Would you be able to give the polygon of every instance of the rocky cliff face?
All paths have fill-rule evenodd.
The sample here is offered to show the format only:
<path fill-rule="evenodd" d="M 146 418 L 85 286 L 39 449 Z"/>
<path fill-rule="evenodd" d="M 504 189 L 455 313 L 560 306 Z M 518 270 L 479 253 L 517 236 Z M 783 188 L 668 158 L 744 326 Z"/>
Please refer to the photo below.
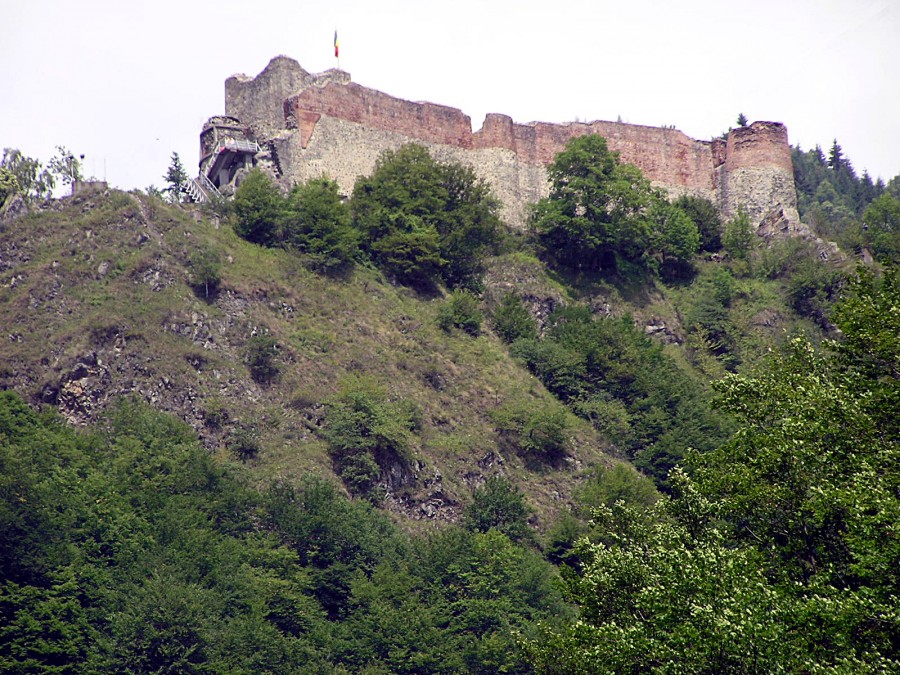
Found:
<path fill-rule="evenodd" d="M 744 208 L 756 224 L 779 222 L 768 234 L 795 234 L 804 232 L 797 213 L 789 142 L 784 124 L 763 121 L 730 131 L 726 139 L 695 141 L 678 130 L 603 121 L 584 123 L 516 123 L 507 115 L 488 114 L 481 129 L 473 132 L 470 118 L 458 109 L 435 104 L 406 101 L 351 82 L 348 73 L 333 70 L 316 76 L 307 72 L 295 61 L 284 56 L 275 58 L 257 77 L 233 76 L 226 81 L 226 114 L 240 119 L 276 157 L 281 177 L 288 184 L 324 174 L 336 179 L 345 194 L 349 194 L 358 176 L 370 174 L 380 153 L 412 141 L 427 145 L 438 158 L 456 160 L 472 166 L 479 176 L 490 182 L 503 206 L 503 217 L 513 226 L 524 227 L 527 205 L 549 194 L 545 168 L 572 137 L 588 134 L 602 134 L 624 162 L 636 165 L 655 184 L 673 195 L 692 194 L 711 199 L 727 217 Z"/>

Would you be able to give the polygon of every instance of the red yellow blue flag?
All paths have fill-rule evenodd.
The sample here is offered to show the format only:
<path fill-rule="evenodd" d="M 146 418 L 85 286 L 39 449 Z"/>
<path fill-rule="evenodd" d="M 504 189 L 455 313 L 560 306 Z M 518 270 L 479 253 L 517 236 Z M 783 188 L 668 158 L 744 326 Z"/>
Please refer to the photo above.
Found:
<path fill-rule="evenodd" d="M 334 54 L 335 58 L 339 58 L 339 47 L 337 31 L 335 29 L 334 38 Z"/>

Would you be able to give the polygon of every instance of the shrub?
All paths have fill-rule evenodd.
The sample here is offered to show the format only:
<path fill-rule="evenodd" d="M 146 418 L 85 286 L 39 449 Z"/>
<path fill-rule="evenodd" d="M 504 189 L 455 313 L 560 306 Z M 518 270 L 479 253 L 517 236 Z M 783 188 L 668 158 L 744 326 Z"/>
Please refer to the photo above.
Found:
<path fill-rule="evenodd" d="M 599 431 L 607 440 L 620 447 L 627 447 L 632 443 L 633 437 L 631 426 L 631 417 L 626 407 L 621 401 L 612 398 L 603 391 L 584 401 L 578 401 L 573 404 L 574 411 L 580 416 L 590 421 L 593 427 Z"/>
<path fill-rule="evenodd" d="M 205 300 L 215 296 L 221 282 L 221 260 L 218 252 L 203 246 L 192 254 L 189 263 L 189 270 L 190 284 L 199 295 L 201 289 Z"/>
<path fill-rule="evenodd" d="M 554 403 L 523 403 L 504 406 L 492 412 L 491 416 L 499 432 L 513 440 L 519 450 L 541 458 L 551 458 L 564 453 L 567 446 L 567 432 L 570 426 L 567 412 L 564 406 Z"/>
<path fill-rule="evenodd" d="M 279 375 L 280 369 L 275 361 L 278 345 L 276 340 L 268 335 L 258 335 L 250 338 L 247 342 L 245 349 L 245 362 L 249 369 L 252 377 L 257 383 L 266 384 L 272 381 Z"/>
<path fill-rule="evenodd" d="M 688 195 L 683 195 L 674 202 L 675 206 L 683 210 L 696 225 L 700 236 L 700 251 L 715 252 L 722 248 L 721 236 L 722 232 L 722 224 L 718 211 L 713 203 L 709 199 Z"/>
<path fill-rule="evenodd" d="M 528 527 L 528 519 L 532 511 L 525 503 L 523 494 L 505 477 L 497 475 L 488 478 L 483 486 L 474 492 L 473 501 L 464 511 L 464 524 L 469 531 L 486 532 L 491 529 L 497 529 L 514 541 L 531 540 L 532 534 Z"/>
<path fill-rule="evenodd" d="M 611 467 L 596 466 L 587 480 L 574 491 L 575 500 L 586 513 L 599 506 L 611 506 L 620 501 L 631 506 L 646 507 L 656 502 L 660 496 L 652 481 L 639 473 L 632 467 L 624 463 L 618 463 Z"/>
<path fill-rule="evenodd" d="M 305 256 L 311 267 L 324 272 L 336 272 L 349 267 L 358 253 L 358 232 L 351 227 L 349 208 L 341 199 L 336 181 L 325 178 L 317 178 L 295 186 L 291 191 L 286 201 L 280 234 L 285 244 L 294 248 Z"/>
<path fill-rule="evenodd" d="M 6 199 L 11 195 L 19 192 L 19 188 L 18 181 L 14 173 L 0 165 L 0 209 L 4 206 Z"/>
<path fill-rule="evenodd" d="M 735 217 L 726 222 L 722 239 L 723 247 L 731 258 L 737 260 L 748 260 L 754 240 L 754 234 L 749 215 L 741 209 Z"/>
<path fill-rule="evenodd" d="M 235 220 L 234 229 L 239 236 L 251 242 L 267 246 L 274 245 L 279 239 L 279 227 L 284 208 L 284 199 L 278 188 L 268 176 L 259 169 L 253 169 L 237 188 L 233 201 Z"/>
<path fill-rule="evenodd" d="M 326 403 L 325 423 L 322 432 L 337 472 L 353 494 L 377 499 L 375 487 L 381 472 L 381 462 L 407 461 L 410 451 L 412 438 L 411 433 L 416 426 L 417 409 L 406 401 L 390 402 L 379 387 L 364 379 L 355 379 L 344 385 L 343 391 Z"/>
<path fill-rule="evenodd" d="M 449 332 L 454 328 L 458 328 L 475 337 L 479 333 L 483 316 L 478 307 L 478 301 L 472 294 L 466 291 L 454 291 L 438 312 L 438 324 L 444 331 Z"/>
<path fill-rule="evenodd" d="M 510 292 L 504 296 L 499 307 L 495 311 L 492 318 L 494 329 L 504 342 L 510 344 L 519 339 L 537 339 L 537 324 L 534 318 L 530 313 L 519 296 Z"/>
<path fill-rule="evenodd" d="M 255 428 L 251 426 L 240 426 L 231 436 L 227 444 L 230 451 L 239 459 L 243 461 L 254 459 L 258 456 L 260 449 L 258 435 Z"/>
<path fill-rule="evenodd" d="M 382 269 L 402 283 L 423 287 L 431 286 L 439 279 L 451 287 L 478 287 L 484 257 L 500 240 L 499 202 L 491 196 L 488 186 L 476 176 L 473 170 L 457 163 L 438 163 L 422 145 L 408 144 L 394 151 L 387 151 L 381 155 L 371 176 L 357 181 L 350 204 L 354 223 L 361 235 L 362 246 Z"/>

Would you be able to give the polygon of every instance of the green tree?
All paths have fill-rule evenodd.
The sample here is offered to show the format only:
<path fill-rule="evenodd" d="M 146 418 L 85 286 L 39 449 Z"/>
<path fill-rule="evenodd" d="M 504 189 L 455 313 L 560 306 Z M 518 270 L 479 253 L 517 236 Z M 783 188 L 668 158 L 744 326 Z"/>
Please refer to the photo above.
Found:
<path fill-rule="evenodd" d="M 8 197 L 19 192 L 20 190 L 17 178 L 13 172 L 4 167 L 0 166 L 0 208 L 2 208 Z"/>
<path fill-rule="evenodd" d="M 202 287 L 204 299 L 208 299 L 216 295 L 221 279 L 221 258 L 218 252 L 208 247 L 202 247 L 191 253 L 189 264 L 189 272 L 190 284 L 199 292 Z"/>
<path fill-rule="evenodd" d="M 594 526 L 603 543 L 583 543 L 579 552 L 585 571 L 568 588 L 581 609 L 581 619 L 566 631 L 526 645 L 539 672 L 891 672 L 897 668 L 900 621 L 895 602 L 900 590 L 900 543 L 891 533 L 900 515 L 900 473 L 896 461 L 900 432 L 895 418 L 900 376 L 900 314 L 886 309 L 897 305 L 897 270 L 889 270 L 881 281 L 864 274 L 834 315 L 845 337 L 822 352 L 798 338 L 751 375 L 730 375 L 716 385 L 722 405 L 739 419 L 740 428 L 732 438 L 715 450 L 689 455 L 692 477 L 677 469 L 670 477 L 674 492 L 646 511 L 620 506 L 597 508 Z"/>
<path fill-rule="evenodd" d="M 660 194 L 648 211 L 648 216 L 654 224 L 651 248 L 661 259 L 662 265 L 677 276 L 686 276 L 690 271 L 690 263 L 700 247 L 700 234 L 697 226 L 687 213 L 677 206 L 670 203 Z"/>
<path fill-rule="evenodd" d="M 473 336 L 477 336 L 480 332 L 483 316 L 478 307 L 477 298 L 469 292 L 457 290 L 452 292 L 450 296 L 438 311 L 438 324 L 445 332 L 450 332 L 453 328 L 457 328 Z"/>
<path fill-rule="evenodd" d="M 415 427 L 415 409 L 405 401 L 391 402 L 381 387 L 366 379 L 353 378 L 343 384 L 341 393 L 327 401 L 325 420 L 322 434 L 329 446 L 329 451 L 339 474 L 353 494 L 377 500 L 380 496 L 376 489 L 383 467 L 398 462 L 404 463 L 409 460 L 412 446 L 412 432 Z"/>
<path fill-rule="evenodd" d="M 661 497 L 651 481 L 626 463 L 617 463 L 610 467 L 599 465 L 593 469 L 587 479 L 575 491 L 575 498 L 581 508 L 589 511 L 602 505 L 613 507 L 618 501 L 636 508 L 652 506 Z"/>
<path fill-rule="evenodd" d="M 652 673 L 675 672 L 710 673 L 758 673 L 790 671 L 788 631 L 779 620 L 784 612 L 777 595 L 758 568 L 753 552 L 728 546 L 721 531 L 711 522 L 710 505 L 678 474 L 672 478 L 683 496 L 677 509 L 668 498 L 649 506 L 632 507 L 622 502 L 594 509 L 594 526 L 604 541 L 595 543 L 583 540 L 576 548 L 583 570 L 580 575 L 568 577 L 567 593 L 580 606 L 580 619 L 563 632 L 549 632 L 523 645 L 538 673 Z"/>
<path fill-rule="evenodd" d="M 739 210 L 737 214 L 725 223 L 722 241 L 723 247 L 730 257 L 737 260 L 748 260 L 754 239 L 754 234 L 749 215 L 744 210 Z"/>
<path fill-rule="evenodd" d="M 0 167 L 10 172 L 15 178 L 20 192 L 28 201 L 47 199 L 51 197 L 55 182 L 52 172 L 43 168 L 41 163 L 37 160 L 26 156 L 17 149 L 11 148 L 4 148 L 2 160 L 0 160 Z"/>
<path fill-rule="evenodd" d="M 278 188 L 268 176 L 259 169 L 254 169 L 248 174 L 235 191 L 233 203 L 235 217 L 234 228 L 237 234 L 248 241 L 266 246 L 276 245 L 280 238 L 279 227 L 283 216 L 285 200 Z"/>
<path fill-rule="evenodd" d="M 70 186 L 83 179 L 82 170 L 82 163 L 84 156 L 77 157 L 64 146 L 56 146 L 56 155 L 48 162 L 48 170 L 64 185 Z"/>
<path fill-rule="evenodd" d="M 472 503 L 466 507 L 463 515 L 465 527 L 472 532 L 487 532 L 491 529 L 497 529 L 514 541 L 530 541 L 533 536 L 528 526 L 528 519 L 532 511 L 525 502 L 523 494 L 505 477 L 497 475 L 488 478 L 482 487 L 475 490 Z"/>
<path fill-rule="evenodd" d="M 168 193 L 170 202 L 177 203 L 181 201 L 184 194 L 189 177 L 185 170 L 177 152 L 173 152 L 169 166 L 165 175 L 164 179 L 169 185 L 164 191 Z"/>
<path fill-rule="evenodd" d="M 491 416 L 499 433 L 511 441 L 516 449 L 530 455 L 533 459 L 548 460 L 556 459 L 564 454 L 568 446 L 568 434 L 571 424 L 567 409 L 558 402 L 507 404 L 491 412 Z"/>
<path fill-rule="evenodd" d="M 881 260 L 895 264 L 900 263 L 900 200 L 884 193 L 870 203 L 863 216 L 864 226 L 866 230 L 865 238 L 871 245 L 873 253 Z"/>
<path fill-rule="evenodd" d="M 247 340 L 244 357 L 252 378 L 257 382 L 264 384 L 270 383 L 279 375 L 280 369 L 275 360 L 278 348 L 277 341 L 271 335 L 259 334 L 251 337 Z"/>
<path fill-rule="evenodd" d="M 279 236 L 287 246 L 299 251 L 315 269 L 327 272 L 341 271 L 352 263 L 358 252 L 358 232 L 351 227 L 349 207 L 340 197 L 337 182 L 323 177 L 310 180 L 293 188 L 287 198 L 284 208 Z"/>
<path fill-rule="evenodd" d="M 650 246 L 652 227 L 645 212 L 652 202 L 653 194 L 650 184 L 635 166 L 619 164 L 618 153 L 610 151 L 604 138 L 595 134 L 574 138 L 549 166 L 550 196 L 535 205 L 531 219 L 531 229 L 544 257 L 557 265 L 578 271 L 596 272 L 617 270 L 623 263 L 638 264 Z"/>
<path fill-rule="evenodd" d="M 213 616 L 210 599 L 210 591 L 193 584 L 187 584 L 165 573 L 155 573 L 134 589 L 130 600 L 113 619 L 112 633 L 115 639 L 116 660 L 123 672 L 158 673 L 210 673 L 209 659 L 211 655 L 206 633 Z"/>
<path fill-rule="evenodd" d="M 424 147 L 410 143 L 394 151 L 387 151 L 380 156 L 372 175 L 357 181 L 350 204 L 354 223 L 362 235 L 363 247 L 384 270 L 405 284 L 425 286 L 441 279 L 450 286 L 477 286 L 483 259 L 499 240 L 498 202 L 491 196 L 488 186 L 476 177 L 473 170 L 456 163 L 443 164 L 435 161 Z"/>
<path fill-rule="evenodd" d="M 494 329 L 504 342 L 513 344 L 518 338 L 529 339 L 537 339 L 537 323 L 526 307 L 522 299 L 516 293 L 510 292 L 505 294 L 500 304 L 494 312 L 492 318 Z"/>
<path fill-rule="evenodd" d="M 743 127 L 747 126 L 748 122 L 747 118 L 746 117 L 743 113 L 739 113 L 736 124 L 737 123 L 738 127 Z"/>
<path fill-rule="evenodd" d="M 695 224 L 699 232 L 700 238 L 700 251 L 717 252 L 722 248 L 721 237 L 722 223 L 717 209 L 713 203 L 707 199 L 690 195 L 682 195 L 673 204 L 685 212 Z"/>
<path fill-rule="evenodd" d="M 455 162 L 440 164 L 440 173 L 447 192 L 447 200 L 436 226 L 440 240 L 440 255 L 445 262 L 441 270 L 441 277 L 451 288 L 464 287 L 475 289 L 480 287 L 480 278 L 483 271 L 483 259 L 499 244 L 501 224 L 498 214 L 501 203 L 492 195 L 490 187 L 485 181 L 479 179 L 472 168 Z"/>

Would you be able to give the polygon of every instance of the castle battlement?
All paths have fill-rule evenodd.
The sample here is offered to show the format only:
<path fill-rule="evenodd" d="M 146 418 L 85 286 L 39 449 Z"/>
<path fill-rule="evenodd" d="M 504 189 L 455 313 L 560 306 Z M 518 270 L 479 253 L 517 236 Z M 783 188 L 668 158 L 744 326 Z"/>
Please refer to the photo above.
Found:
<path fill-rule="evenodd" d="M 587 134 L 601 134 L 624 162 L 636 165 L 653 183 L 673 195 L 691 194 L 711 199 L 727 217 L 744 208 L 756 224 L 767 222 L 786 232 L 799 227 L 790 148 L 785 125 L 775 122 L 758 122 L 730 131 L 725 138 L 708 141 L 695 140 L 676 129 L 603 121 L 559 123 L 536 122 L 518 123 L 506 114 L 488 113 L 480 130 L 473 131 L 471 118 L 459 109 L 428 102 L 410 102 L 352 82 L 349 73 L 334 69 L 317 74 L 307 72 L 293 59 L 279 55 L 258 76 L 234 75 L 225 82 L 225 110 L 230 126 L 244 125 L 247 137 L 259 143 L 277 178 L 289 184 L 325 174 L 337 181 L 344 194 L 349 194 L 358 176 L 370 174 L 380 153 L 413 141 L 427 146 L 438 159 L 459 161 L 472 167 L 480 177 L 488 181 L 503 205 L 503 216 L 512 226 L 523 226 L 528 205 L 549 194 L 546 167 L 572 138 Z"/>

